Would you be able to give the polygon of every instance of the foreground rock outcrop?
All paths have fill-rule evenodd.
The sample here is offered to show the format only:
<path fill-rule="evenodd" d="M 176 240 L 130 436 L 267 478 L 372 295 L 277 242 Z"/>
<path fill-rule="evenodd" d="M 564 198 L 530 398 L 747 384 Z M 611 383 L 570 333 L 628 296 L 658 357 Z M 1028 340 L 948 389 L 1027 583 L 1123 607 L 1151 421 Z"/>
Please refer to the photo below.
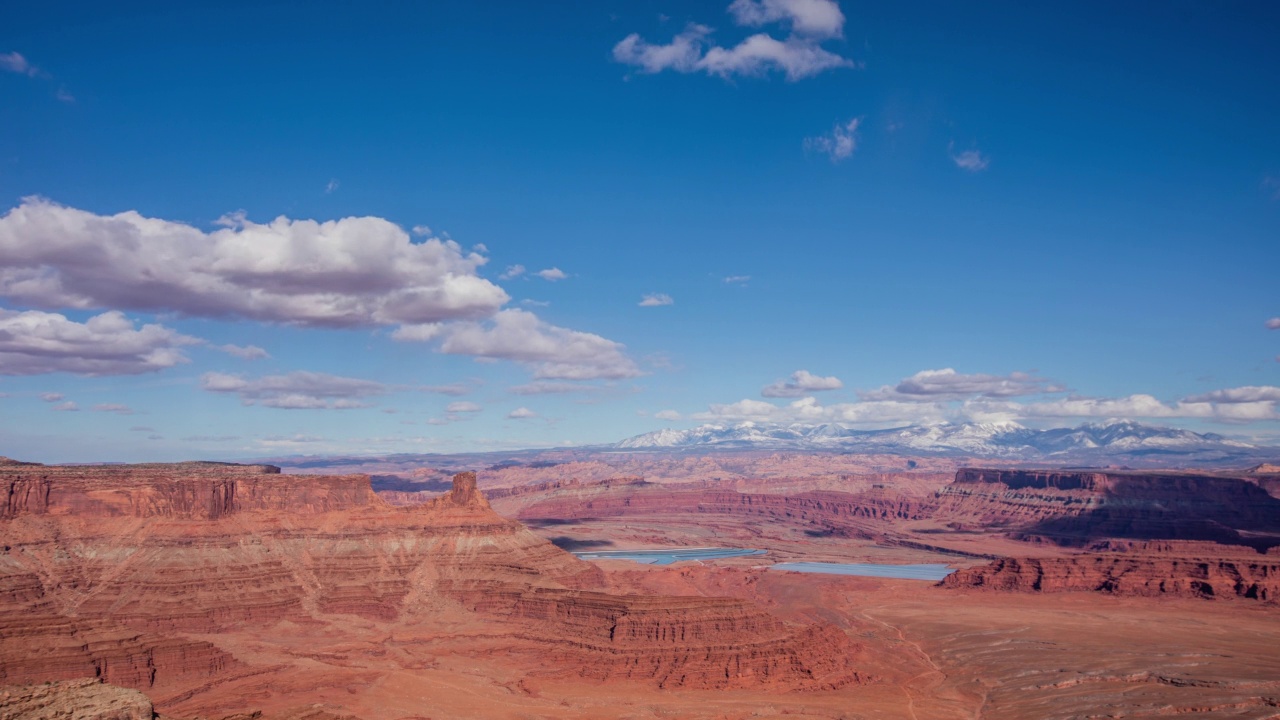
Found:
<path fill-rule="evenodd" d="M 151 701 L 141 692 L 102 683 L 97 680 L 86 679 L 34 685 L 13 685 L 0 687 L 0 720 L 153 720 L 155 713 Z"/>
<path fill-rule="evenodd" d="M 672 687 L 832 688 L 862 679 L 852 666 L 857 649 L 843 632 L 828 626 L 785 624 L 743 601 L 712 598 L 616 596 L 603 593 L 600 571 L 492 511 L 470 472 L 456 475 L 450 492 L 416 507 L 394 508 L 373 494 L 366 476 L 286 476 L 269 466 L 199 464 L 140 466 L 58 467 L 9 464 L 0 467 L 2 549 L 0 553 L 0 682 L 22 683 L 90 677 L 179 699 L 256 668 L 217 645 L 219 634 L 251 633 L 284 624 L 315 628 L 358 621 L 429 628 L 438 616 L 453 624 L 489 623 L 493 633 L 513 639 L 513 651 L 537 656 L 539 673 L 601 679 L 632 679 Z"/>

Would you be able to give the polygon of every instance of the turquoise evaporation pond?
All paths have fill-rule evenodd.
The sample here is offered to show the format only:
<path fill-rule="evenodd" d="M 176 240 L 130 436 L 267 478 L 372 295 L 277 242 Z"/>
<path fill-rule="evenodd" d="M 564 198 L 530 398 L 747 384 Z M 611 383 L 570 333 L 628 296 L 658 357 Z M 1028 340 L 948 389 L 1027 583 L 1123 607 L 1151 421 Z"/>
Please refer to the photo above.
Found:
<path fill-rule="evenodd" d="M 772 565 L 770 569 L 796 572 L 833 574 L 902 579 L 940 581 L 954 571 L 944 564 L 914 564 L 904 565 L 882 564 L 855 564 L 812 562 L 785 562 Z"/>
<path fill-rule="evenodd" d="M 747 556 L 764 555 L 767 551 L 755 549 L 731 548 L 690 548 L 686 549 L 640 550 L 598 551 L 581 551 L 572 553 L 582 560 L 628 560 L 645 564 L 666 565 L 681 561 L 710 560 Z"/>

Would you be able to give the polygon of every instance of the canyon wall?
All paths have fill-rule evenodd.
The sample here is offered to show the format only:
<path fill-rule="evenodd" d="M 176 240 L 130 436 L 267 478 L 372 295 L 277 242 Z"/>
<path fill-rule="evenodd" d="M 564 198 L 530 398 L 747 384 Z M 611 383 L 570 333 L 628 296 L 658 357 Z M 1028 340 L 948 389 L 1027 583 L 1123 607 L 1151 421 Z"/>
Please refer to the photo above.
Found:
<path fill-rule="evenodd" d="M 1239 598 L 1274 603 L 1280 600 L 1280 557 L 1272 555 L 1253 558 L 1193 558 L 1104 553 L 1092 553 L 1062 557 L 1040 558 L 1003 558 L 984 566 L 962 569 L 948 576 L 941 584 L 949 588 L 972 588 L 1002 591 L 1047 593 L 1071 591 L 1100 592 L 1125 596 L 1169 596 L 1215 598 Z"/>
<path fill-rule="evenodd" d="M 1083 471 L 1042 471 L 960 468 L 953 483 L 939 491 L 936 517 L 954 527 L 1009 531 L 1019 538 L 1079 546 L 1101 538 L 1195 540 L 1251 546 L 1261 549 L 1280 544 L 1280 502 L 1255 483 L 1243 478 L 1191 474 Z"/>
<path fill-rule="evenodd" d="M 842 632 L 823 625 L 795 626 L 780 622 L 747 603 L 722 599 L 605 595 L 600 571 L 492 511 L 470 472 L 456 475 L 450 492 L 413 507 L 394 508 L 373 494 L 366 476 L 285 476 L 271 467 L 204 465 L 53 467 L 8 464 L 0 472 L 8 498 L 0 525 L 5 540 L 0 561 L 0 679 L 10 683 L 92 676 L 132 688 L 170 687 L 228 671 L 241 661 L 192 635 L 251 632 L 284 621 L 307 626 L 345 623 L 344 615 L 389 625 L 462 611 L 490 623 L 550 663 L 538 663 L 546 672 L 657 682 L 663 686 L 724 687 L 763 684 L 773 687 L 831 687 L 860 680 L 852 665 L 856 649 Z"/>

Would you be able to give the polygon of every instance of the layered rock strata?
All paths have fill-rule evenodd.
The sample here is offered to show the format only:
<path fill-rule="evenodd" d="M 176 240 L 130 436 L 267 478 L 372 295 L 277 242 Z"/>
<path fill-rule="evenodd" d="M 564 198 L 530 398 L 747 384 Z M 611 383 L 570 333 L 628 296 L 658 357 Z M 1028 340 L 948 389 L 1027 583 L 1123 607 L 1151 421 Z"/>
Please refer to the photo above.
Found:
<path fill-rule="evenodd" d="M 17 682 L 92 676 L 132 688 L 168 686 L 227 671 L 237 660 L 190 635 L 250 631 L 286 620 L 306 624 L 341 622 L 344 614 L 390 624 L 458 607 L 504 626 L 528 647 L 557 662 L 551 669 L 593 677 L 655 680 L 664 686 L 722 687 L 758 684 L 780 687 L 828 687 L 859 679 L 850 666 L 855 649 L 842 632 L 826 626 L 794 626 L 781 623 L 747 604 L 724 599 L 620 597 L 592 591 L 602 585 L 600 571 L 491 511 L 471 472 L 458 474 L 449 493 L 414 507 L 396 509 L 376 497 L 365 476 L 285 476 L 270 467 L 197 464 L 60 468 L 11 464 L 0 467 L 0 487 L 8 487 L 0 562 L 0 679 Z"/>
<path fill-rule="evenodd" d="M 1247 479 L 1193 474 L 1003 470 L 967 468 L 958 471 L 953 483 L 939 491 L 936 518 L 949 521 L 955 527 L 974 527 L 1011 531 L 1020 539 L 1040 539 L 1064 545 L 1080 545 L 1103 538 L 1154 540 L 1198 540 L 1263 548 L 1280 544 L 1280 501 Z"/>
<path fill-rule="evenodd" d="M 1125 596 L 1169 596 L 1215 598 L 1240 598 L 1272 603 L 1280 601 L 1280 558 L 1268 556 L 1255 559 L 1237 558 L 1204 559 L 1100 553 L 1048 558 L 1003 558 L 984 566 L 962 569 L 948 576 L 941 584 L 949 588 L 972 588 L 1018 592 L 1056 592 L 1075 591 L 1100 592 Z"/>

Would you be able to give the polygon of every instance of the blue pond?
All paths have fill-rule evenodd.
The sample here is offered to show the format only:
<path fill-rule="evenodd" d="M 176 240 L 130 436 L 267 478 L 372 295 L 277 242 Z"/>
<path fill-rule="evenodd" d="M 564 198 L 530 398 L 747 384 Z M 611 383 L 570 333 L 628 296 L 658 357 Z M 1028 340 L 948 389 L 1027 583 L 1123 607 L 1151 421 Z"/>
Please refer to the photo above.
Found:
<path fill-rule="evenodd" d="M 687 549 L 591 551 L 573 552 L 577 557 L 584 560 L 628 560 L 646 564 L 665 565 L 680 561 L 703 560 L 712 560 L 744 556 L 765 555 L 765 550 L 733 548 L 689 548 Z"/>
<path fill-rule="evenodd" d="M 943 564 L 886 565 L 882 564 L 852 564 L 809 562 L 787 562 L 773 565 L 772 569 L 797 572 L 836 574 L 888 578 L 939 581 L 943 579 L 953 571 Z"/>

